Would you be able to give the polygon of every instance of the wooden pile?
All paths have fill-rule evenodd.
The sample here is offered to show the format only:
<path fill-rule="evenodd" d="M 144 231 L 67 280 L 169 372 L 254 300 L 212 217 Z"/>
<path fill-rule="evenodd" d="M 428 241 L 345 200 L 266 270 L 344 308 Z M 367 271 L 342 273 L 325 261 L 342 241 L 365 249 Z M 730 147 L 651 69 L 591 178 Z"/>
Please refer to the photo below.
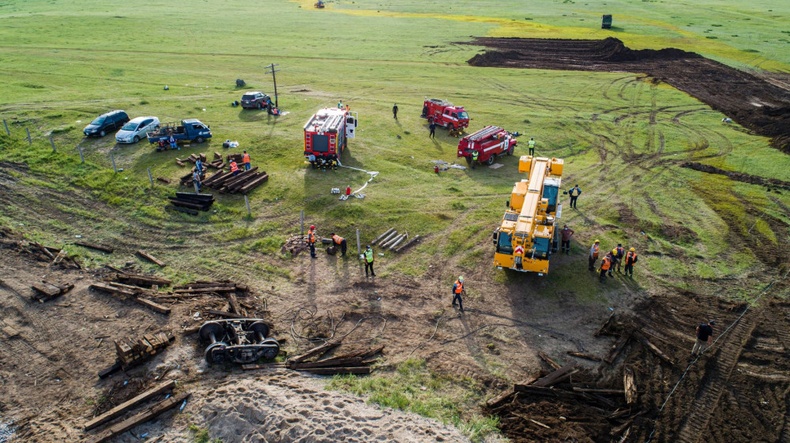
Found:
<path fill-rule="evenodd" d="M 117 271 L 108 276 L 109 283 L 100 282 L 90 285 L 90 289 L 106 292 L 119 297 L 125 300 L 130 300 L 143 305 L 157 312 L 167 315 L 171 312 L 170 308 L 159 304 L 149 299 L 158 297 L 158 287 L 170 284 L 170 280 L 148 275 L 127 273 L 115 270 Z"/>
<path fill-rule="evenodd" d="M 246 318 L 256 311 L 255 306 L 243 300 L 239 300 L 239 297 L 247 297 L 252 295 L 251 289 L 247 285 L 236 283 L 229 281 L 199 281 L 188 284 L 174 287 L 172 292 L 157 295 L 157 299 L 170 301 L 193 298 L 207 295 L 224 297 L 228 302 L 226 310 L 210 309 L 206 311 L 209 315 L 222 318 Z M 187 332 L 193 332 L 191 329 Z"/>
<path fill-rule="evenodd" d="M 175 158 L 176 163 L 180 166 L 185 166 L 186 162 L 190 162 L 194 165 L 199 158 L 205 165 L 207 160 L 206 155 L 202 153 L 198 154 L 193 153 L 188 157 L 183 159 Z M 194 171 L 194 166 L 191 170 Z"/>
<path fill-rule="evenodd" d="M 291 358 L 286 362 L 286 367 L 293 370 L 308 372 L 318 375 L 357 374 L 369 374 L 371 371 L 370 365 L 376 361 L 370 359 L 383 351 L 384 347 L 372 348 L 351 353 L 334 356 L 329 358 L 321 359 L 325 354 L 339 346 L 342 343 L 326 343 L 324 345 L 314 348 L 299 356 Z"/>
<path fill-rule="evenodd" d="M 42 245 L 38 242 L 25 240 L 20 236 L 13 234 L 10 230 L 0 231 L 0 249 L 13 249 L 20 252 L 34 256 L 34 258 L 40 261 L 50 262 L 50 266 L 59 266 L 65 268 L 72 268 L 81 269 L 81 267 L 74 257 L 67 255 L 66 251 L 61 249 Z"/>
<path fill-rule="evenodd" d="M 175 339 L 174 335 L 169 331 L 147 334 L 140 338 L 132 339 L 126 338 L 114 341 L 116 353 L 116 362 L 112 365 L 99 372 L 99 377 L 104 378 L 122 369 L 125 370 L 139 365 L 149 360 L 169 346 Z"/>
<path fill-rule="evenodd" d="M 268 180 L 269 176 L 265 171 L 258 172 L 258 167 L 256 166 L 247 171 L 242 171 L 235 175 L 227 171 L 221 170 L 202 181 L 203 185 L 223 193 L 237 193 L 246 194 Z"/>
<path fill-rule="evenodd" d="M 175 197 L 171 197 L 169 198 L 172 209 L 193 215 L 197 215 L 199 211 L 208 211 L 213 204 L 214 198 L 212 194 L 199 193 L 201 194 L 182 192 L 177 192 Z"/>
<path fill-rule="evenodd" d="M 68 292 L 75 286 L 69 283 L 61 284 L 43 281 L 40 283 L 36 283 L 31 286 L 34 292 L 31 298 L 36 301 L 43 302 L 51 300 L 60 296 Z"/>
<path fill-rule="evenodd" d="M 293 258 L 294 257 L 305 251 L 310 249 L 307 243 L 307 237 L 300 235 L 293 235 L 287 239 L 285 243 L 281 248 L 281 253 L 289 252 Z"/>
<path fill-rule="evenodd" d="M 379 249 L 387 249 L 393 252 L 399 253 L 413 246 L 422 240 L 421 236 L 417 235 L 409 240 L 408 232 L 400 233 L 393 228 L 390 228 L 371 242 L 371 245 L 379 244 Z"/>

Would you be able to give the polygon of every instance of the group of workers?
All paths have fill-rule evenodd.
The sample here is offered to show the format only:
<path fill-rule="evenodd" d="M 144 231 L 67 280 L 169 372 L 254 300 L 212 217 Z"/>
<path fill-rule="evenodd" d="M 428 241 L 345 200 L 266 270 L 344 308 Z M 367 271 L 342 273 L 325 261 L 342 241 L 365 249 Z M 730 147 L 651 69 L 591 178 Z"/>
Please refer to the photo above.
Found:
<path fill-rule="evenodd" d="M 614 277 L 613 272 L 616 268 L 617 272 L 621 273 L 621 266 L 624 262 L 624 274 L 633 278 L 633 266 L 638 262 L 638 256 L 634 247 L 629 248 L 627 252 L 620 242 L 617 246 L 605 254 L 598 269 L 600 282 L 605 282 L 607 276 Z M 589 271 L 596 271 L 595 266 L 600 254 L 600 241 L 596 239 L 590 249 L 588 257 L 589 267 Z"/>
<path fill-rule="evenodd" d="M 347 250 L 347 240 L 333 232 L 330 234 L 333 245 L 326 249 L 328 254 L 333 255 L 339 250 L 342 257 L 345 257 Z M 362 259 L 365 265 L 365 269 L 366 277 L 375 277 L 376 275 L 374 271 L 374 254 L 371 245 L 367 245 L 360 258 Z M 309 248 L 311 258 L 317 258 L 315 246 L 317 240 L 316 225 L 311 225 L 308 230 L 306 241 Z"/>
<path fill-rule="evenodd" d="M 251 158 L 245 149 L 242 155 L 241 163 L 242 163 L 241 167 L 245 171 L 251 170 Z M 235 176 L 241 172 L 241 169 L 233 156 L 229 165 L 230 169 L 230 173 Z"/>

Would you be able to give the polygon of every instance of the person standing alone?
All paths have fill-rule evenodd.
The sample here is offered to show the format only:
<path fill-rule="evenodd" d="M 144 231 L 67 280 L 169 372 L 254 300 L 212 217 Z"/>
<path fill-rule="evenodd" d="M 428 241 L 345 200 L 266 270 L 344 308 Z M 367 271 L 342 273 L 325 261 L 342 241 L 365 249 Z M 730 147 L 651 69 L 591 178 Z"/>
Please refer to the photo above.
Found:
<path fill-rule="evenodd" d="M 373 266 L 374 262 L 374 253 L 370 245 L 367 245 L 366 249 L 363 254 L 365 265 L 366 278 L 369 276 L 368 271 L 370 272 L 370 276 L 374 277 L 376 276 L 374 270 Z"/>
<path fill-rule="evenodd" d="M 315 225 L 311 225 L 308 231 L 307 238 L 307 242 L 310 250 L 311 258 L 317 258 L 315 251 L 316 236 L 315 231 L 316 228 Z"/>
<path fill-rule="evenodd" d="M 464 312 L 462 300 L 462 295 L 465 295 L 464 282 L 463 276 L 459 276 L 454 284 L 452 289 L 453 297 L 452 306 L 455 307 L 457 301 L 459 308 L 460 312 Z"/>
<path fill-rule="evenodd" d="M 712 340 L 713 330 L 712 326 L 715 326 L 715 321 L 712 320 L 707 323 L 703 323 L 696 327 L 696 341 L 694 346 L 692 350 L 692 356 L 701 355 L 710 345 Z"/>
<path fill-rule="evenodd" d="M 528 151 L 530 156 L 534 156 L 535 147 L 536 143 L 533 137 L 532 136 L 528 142 L 528 147 L 529 151 Z"/>
<path fill-rule="evenodd" d="M 570 242 L 571 238 L 574 233 L 575 232 L 566 225 L 565 224 L 561 232 L 561 251 L 569 255 L 570 253 Z"/>
<path fill-rule="evenodd" d="M 398 108 L 397 104 L 394 104 L 392 110 L 393 114 L 393 118 L 396 120 L 397 120 Z"/>
<path fill-rule="evenodd" d="M 582 192 L 577 183 L 569 192 L 570 200 L 570 207 L 576 209 L 577 199 L 581 193 Z"/>
<path fill-rule="evenodd" d="M 435 134 L 436 124 L 431 118 L 429 125 L 429 131 L 430 129 L 429 136 L 431 138 L 435 138 Z"/>

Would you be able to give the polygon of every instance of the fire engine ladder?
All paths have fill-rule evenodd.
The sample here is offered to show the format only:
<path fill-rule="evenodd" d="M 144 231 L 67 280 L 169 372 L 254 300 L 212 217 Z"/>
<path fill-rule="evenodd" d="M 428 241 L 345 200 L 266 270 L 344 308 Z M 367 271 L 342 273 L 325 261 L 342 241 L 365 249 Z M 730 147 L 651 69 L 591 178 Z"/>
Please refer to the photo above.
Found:
<path fill-rule="evenodd" d="M 340 127 L 340 123 L 341 123 L 344 117 L 343 115 L 329 115 L 321 128 L 325 131 L 336 130 Z"/>
<path fill-rule="evenodd" d="M 469 136 L 468 139 L 470 142 L 474 142 L 490 138 L 493 135 L 501 131 L 501 128 L 494 126 L 489 126 Z"/>

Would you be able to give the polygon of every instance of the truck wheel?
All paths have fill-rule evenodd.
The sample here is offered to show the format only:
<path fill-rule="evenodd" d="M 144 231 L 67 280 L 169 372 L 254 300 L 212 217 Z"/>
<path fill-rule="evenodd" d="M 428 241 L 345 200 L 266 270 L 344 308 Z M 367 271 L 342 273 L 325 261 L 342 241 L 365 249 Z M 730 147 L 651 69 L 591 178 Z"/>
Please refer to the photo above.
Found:
<path fill-rule="evenodd" d="M 490 166 L 491 165 L 494 163 L 495 159 L 495 155 L 492 155 L 487 159 L 486 164 Z"/>
<path fill-rule="evenodd" d="M 514 152 L 514 146 L 510 146 L 507 151 L 507 155 L 511 157 Z"/>
<path fill-rule="evenodd" d="M 203 137 L 197 137 L 195 141 L 197 142 L 195 143 L 203 143 L 204 141 Z"/>

